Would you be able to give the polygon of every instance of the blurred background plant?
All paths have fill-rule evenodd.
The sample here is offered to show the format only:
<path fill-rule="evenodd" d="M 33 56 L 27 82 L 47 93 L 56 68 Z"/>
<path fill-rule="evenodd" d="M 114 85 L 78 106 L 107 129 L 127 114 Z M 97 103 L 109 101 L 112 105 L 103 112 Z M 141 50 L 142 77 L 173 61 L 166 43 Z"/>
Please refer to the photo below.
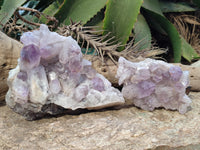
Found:
<path fill-rule="evenodd" d="M 200 4 L 199 0 L 116 0 L 48 0 L 0 0 L 0 16 L 1 30 L 10 36 L 19 39 L 22 33 L 28 31 L 38 28 L 41 23 L 47 24 L 51 30 L 53 30 L 65 36 L 72 35 L 82 46 L 82 51 L 87 54 L 98 54 L 102 59 L 108 55 L 115 62 L 120 55 L 128 59 L 131 60 L 139 56 L 146 57 L 154 57 L 158 55 L 160 59 L 165 59 L 169 62 L 177 62 L 190 63 L 194 60 L 199 59 L 200 49 L 200 26 L 199 15 Z"/>

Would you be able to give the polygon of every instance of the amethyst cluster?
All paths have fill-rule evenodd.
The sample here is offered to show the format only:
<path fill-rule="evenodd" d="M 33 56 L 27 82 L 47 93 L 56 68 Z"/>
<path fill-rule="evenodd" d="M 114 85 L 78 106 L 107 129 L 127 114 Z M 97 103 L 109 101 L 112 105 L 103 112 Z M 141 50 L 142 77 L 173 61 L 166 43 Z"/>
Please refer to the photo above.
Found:
<path fill-rule="evenodd" d="M 61 113 L 59 108 L 75 110 L 79 108 L 96 109 L 125 103 L 124 99 L 120 91 L 112 87 L 110 82 L 92 68 L 90 61 L 83 59 L 80 47 L 72 37 L 64 37 L 54 32 L 50 32 L 46 25 L 41 25 L 40 30 L 36 30 L 32 32 L 27 32 L 22 35 L 21 41 L 24 45 L 21 51 L 21 55 L 19 61 L 18 66 L 14 69 L 10 71 L 8 79 L 9 90 L 6 97 L 7 105 L 11 107 L 15 111 L 27 117 L 27 119 L 33 119 L 46 113 L 55 114 Z"/>
<path fill-rule="evenodd" d="M 134 105 L 146 110 L 152 111 L 156 108 L 160 107 L 164 107 L 166 109 L 174 110 L 178 110 L 183 115 L 188 109 L 190 105 L 191 101 L 189 97 L 185 93 L 186 88 L 189 84 L 189 71 L 182 71 L 180 67 L 169 64 L 160 60 L 146 59 L 143 61 L 136 63 L 131 62 L 120 56 L 119 61 L 119 66 L 117 72 L 117 78 L 119 78 L 119 85 L 123 84 L 122 94 L 125 98 L 133 101 Z"/>

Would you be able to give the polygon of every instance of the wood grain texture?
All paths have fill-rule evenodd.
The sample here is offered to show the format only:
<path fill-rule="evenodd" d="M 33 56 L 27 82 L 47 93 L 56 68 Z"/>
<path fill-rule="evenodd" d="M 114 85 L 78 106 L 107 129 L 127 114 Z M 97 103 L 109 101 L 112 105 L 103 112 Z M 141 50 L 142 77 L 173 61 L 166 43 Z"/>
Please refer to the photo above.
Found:
<path fill-rule="evenodd" d="M 16 67 L 17 63 L 17 59 L 19 58 L 20 54 L 20 49 L 22 48 L 22 44 L 19 42 L 9 37 L 5 34 L 1 32 L 0 33 L 0 101 L 4 100 L 6 92 L 7 92 L 8 88 L 6 81 L 7 79 L 8 74 L 11 69 Z"/>

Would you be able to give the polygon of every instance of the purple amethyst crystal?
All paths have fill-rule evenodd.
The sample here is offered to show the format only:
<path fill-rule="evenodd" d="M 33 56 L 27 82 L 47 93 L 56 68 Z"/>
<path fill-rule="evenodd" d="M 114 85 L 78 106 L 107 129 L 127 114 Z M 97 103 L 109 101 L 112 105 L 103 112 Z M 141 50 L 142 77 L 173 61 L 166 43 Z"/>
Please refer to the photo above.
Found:
<path fill-rule="evenodd" d="M 18 78 L 24 81 L 26 81 L 28 77 L 26 72 L 20 71 L 17 75 Z"/>
<path fill-rule="evenodd" d="M 183 115 L 187 110 L 190 105 L 191 101 L 189 97 L 184 93 L 189 84 L 189 71 L 182 71 L 180 67 L 172 65 L 162 61 L 150 59 L 145 60 L 137 63 L 133 63 L 129 61 L 122 57 L 119 57 L 119 65 L 117 73 L 117 78 L 119 78 L 119 84 L 123 84 L 122 95 L 127 99 L 132 100 L 135 105 L 145 110 L 153 111 L 155 108 L 162 107 L 166 109 L 177 110 Z"/>
<path fill-rule="evenodd" d="M 32 44 L 29 45 L 25 46 L 24 46 L 22 50 L 21 49 L 20 64 L 20 69 L 26 71 L 38 66 L 40 62 L 40 53 L 39 49 L 36 45 Z"/>
<path fill-rule="evenodd" d="M 142 81 L 137 84 L 138 88 L 139 86 L 139 91 L 137 99 L 138 98 L 143 98 L 151 95 L 155 90 L 155 86 L 156 86 L 154 82 L 145 80 Z"/>
<path fill-rule="evenodd" d="M 169 68 L 169 72 L 171 76 L 171 80 L 176 82 L 179 81 L 183 73 L 180 67 L 177 66 L 173 66 Z"/>
<path fill-rule="evenodd" d="M 124 99 L 119 90 L 113 88 L 110 82 L 92 68 L 92 63 L 82 58 L 81 50 L 77 42 L 71 37 L 64 37 L 54 32 L 50 32 L 46 25 L 41 25 L 40 30 L 24 33 L 21 38 L 21 42 L 24 44 L 19 61 L 19 65 L 14 69 L 10 71 L 8 79 L 9 90 L 6 97 L 7 105 L 17 112 L 23 115 L 28 119 L 34 119 L 40 116 L 48 113 L 51 114 L 58 114 L 63 112 L 61 110 L 69 109 L 74 110 L 81 108 L 88 109 L 97 109 L 122 104 L 124 103 Z"/>
<path fill-rule="evenodd" d="M 93 86 L 93 87 L 96 91 L 97 90 L 101 92 L 105 90 L 104 86 L 105 86 L 102 79 L 98 77 L 96 77 L 92 79 L 93 84 L 92 82 Z"/>

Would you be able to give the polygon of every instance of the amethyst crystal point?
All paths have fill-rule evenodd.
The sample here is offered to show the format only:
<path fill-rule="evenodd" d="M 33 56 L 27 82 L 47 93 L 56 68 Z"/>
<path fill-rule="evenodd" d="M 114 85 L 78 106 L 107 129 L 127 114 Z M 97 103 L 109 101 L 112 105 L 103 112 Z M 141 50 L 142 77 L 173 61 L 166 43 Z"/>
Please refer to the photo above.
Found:
<path fill-rule="evenodd" d="M 101 92 L 105 90 L 104 87 L 105 86 L 104 83 L 102 79 L 98 77 L 96 77 L 92 79 L 92 82 L 93 86 L 92 87 L 96 90 L 100 91 Z"/>
<path fill-rule="evenodd" d="M 40 52 L 38 47 L 32 44 L 26 46 L 24 46 L 21 51 L 21 53 L 20 60 L 21 58 L 20 65 L 20 69 L 26 71 L 24 70 L 29 70 L 39 65 L 40 61 Z"/>
<path fill-rule="evenodd" d="M 18 66 L 14 69 L 10 71 L 8 79 L 9 90 L 6 97 L 7 105 L 13 109 L 14 111 L 23 115 L 30 120 L 40 117 L 47 113 L 52 114 L 58 114 L 63 113 L 64 110 L 68 109 L 75 110 L 80 108 L 87 109 L 98 109 L 110 106 L 118 105 L 124 103 L 124 99 L 120 91 L 112 87 L 110 82 L 92 68 L 92 63 L 82 58 L 81 50 L 77 42 L 71 37 L 63 37 L 54 32 L 50 32 L 46 25 L 41 25 L 40 30 L 24 33 L 21 38 L 21 42 L 24 44 L 19 61 Z"/>
<path fill-rule="evenodd" d="M 133 100 L 133 103 L 137 106 L 145 110 L 153 111 L 155 108 L 162 107 L 166 109 L 177 110 L 183 115 L 187 110 L 190 105 L 191 101 L 189 97 L 185 93 L 186 88 L 189 84 L 189 71 L 182 71 L 180 67 L 172 65 L 162 61 L 157 60 L 149 59 L 136 63 L 131 62 L 120 56 L 119 61 L 119 66 L 117 72 L 117 77 L 119 80 L 119 84 L 123 84 L 122 95 L 127 99 Z"/>

